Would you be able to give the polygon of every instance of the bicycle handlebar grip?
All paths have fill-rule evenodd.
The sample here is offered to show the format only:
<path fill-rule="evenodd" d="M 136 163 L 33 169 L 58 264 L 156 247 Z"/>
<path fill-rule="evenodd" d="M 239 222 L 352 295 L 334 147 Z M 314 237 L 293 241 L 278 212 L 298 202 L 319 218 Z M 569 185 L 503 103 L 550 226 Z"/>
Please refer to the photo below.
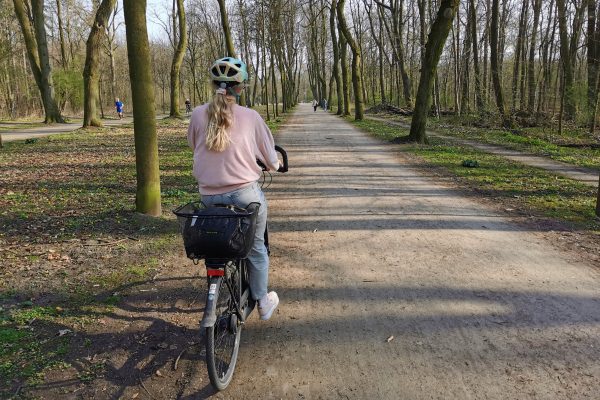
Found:
<path fill-rule="evenodd" d="M 276 171 L 283 173 L 288 172 L 288 159 L 286 151 L 281 147 L 277 145 L 275 145 L 275 150 L 281 154 L 283 159 L 283 166 L 282 166 Z"/>
<path fill-rule="evenodd" d="M 267 171 L 268 169 L 264 163 L 259 159 L 257 157 L 256 162 L 259 165 L 263 171 Z"/>

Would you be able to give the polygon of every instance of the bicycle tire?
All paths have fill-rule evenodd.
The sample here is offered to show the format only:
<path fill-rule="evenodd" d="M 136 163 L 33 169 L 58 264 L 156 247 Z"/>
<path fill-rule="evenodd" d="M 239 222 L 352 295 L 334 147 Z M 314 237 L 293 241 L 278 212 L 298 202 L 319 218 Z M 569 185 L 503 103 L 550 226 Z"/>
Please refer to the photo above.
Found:
<path fill-rule="evenodd" d="M 238 262 L 236 266 L 227 267 L 219 288 L 216 293 L 217 297 L 215 300 L 217 305 L 216 314 L 217 318 L 215 324 L 211 327 L 206 328 L 206 360 L 208 373 L 211 384 L 218 391 L 224 390 L 232 380 L 238 356 L 242 327 L 235 312 L 235 305 L 228 283 L 233 290 L 237 302 L 241 301 L 242 285 L 242 262 Z"/>

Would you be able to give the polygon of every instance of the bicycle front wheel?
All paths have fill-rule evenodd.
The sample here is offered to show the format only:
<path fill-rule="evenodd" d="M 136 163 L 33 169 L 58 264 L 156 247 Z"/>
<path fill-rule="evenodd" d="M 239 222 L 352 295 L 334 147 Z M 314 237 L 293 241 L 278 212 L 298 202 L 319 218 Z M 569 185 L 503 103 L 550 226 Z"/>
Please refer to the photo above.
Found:
<path fill-rule="evenodd" d="M 223 390 L 228 386 L 232 379 L 238 355 L 242 328 L 236 310 L 235 303 L 239 303 L 241 299 L 241 275 L 237 266 L 226 267 L 225 274 L 216 293 L 216 323 L 211 327 L 206 328 L 206 359 L 209 378 L 211 383 L 216 390 Z"/>

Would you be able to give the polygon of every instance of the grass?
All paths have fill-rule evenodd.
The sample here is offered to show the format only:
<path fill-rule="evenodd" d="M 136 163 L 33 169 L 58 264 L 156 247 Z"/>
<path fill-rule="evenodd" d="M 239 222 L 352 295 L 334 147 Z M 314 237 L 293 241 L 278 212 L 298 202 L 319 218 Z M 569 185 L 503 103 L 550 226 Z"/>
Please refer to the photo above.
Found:
<path fill-rule="evenodd" d="M 465 186 L 496 199 L 509 202 L 525 212 L 561 221 L 579 229 L 586 229 L 600 233 L 600 225 L 594 214 L 597 189 L 583 184 L 577 181 L 559 176 L 541 169 L 527 166 L 468 147 L 457 145 L 442 139 L 430 138 L 430 145 L 411 144 L 403 146 L 403 151 L 416 155 L 425 161 L 429 166 L 441 169 L 447 174 L 458 177 Z M 400 137 L 408 135 L 408 129 L 391 126 L 383 122 L 369 120 L 351 121 L 356 126 L 372 135 L 388 141 Z M 473 160 L 478 162 L 479 168 L 467 168 L 462 166 L 464 160 Z"/>
<path fill-rule="evenodd" d="M 39 326 L 48 323 L 52 323 L 59 318 L 59 312 L 54 308 L 46 307 L 27 306 L 0 310 L 0 388 L 8 388 L 13 379 L 18 378 L 24 385 L 35 386 L 43 381 L 44 371 L 59 366 L 65 366 L 63 357 L 69 352 L 71 337 L 57 335 L 44 337 L 39 334 Z M 4 391 L 0 389 L 0 396 Z M 9 395 L 5 391 L 3 395 Z"/>
<path fill-rule="evenodd" d="M 45 126 L 44 122 L 22 122 L 4 121 L 0 121 L 0 133 L 26 129 L 37 128 Z"/>
<path fill-rule="evenodd" d="M 182 254 L 182 245 L 177 223 L 171 209 L 198 198 L 197 182 L 192 175 L 192 152 L 187 143 L 187 121 L 178 119 L 166 119 L 157 121 L 161 181 L 162 215 L 156 219 L 135 213 L 136 170 L 133 129 L 129 127 L 90 129 L 41 138 L 32 143 L 8 142 L 0 154 L 0 247 L 0 331 L 0 399 L 12 396 L 18 386 L 39 384 L 50 369 L 63 368 L 94 343 L 81 335 L 58 336 L 58 330 L 68 329 L 77 332 L 97 323 L 98 319 L 120 305 L 127 294 L 127 285 L 148 280 L 160 272 L 161 261 L 165 256 Z M 78 380 L 88 383 L 102 373 L 104 365 L 91 365 L 79 370 Z M 275 132 L 286 117 L 282 116 L 268 123 Z"/>
<path fill-rule="evenodd" d="M 505 130 L 492 127 L 485 127 L 477 126 L 485 122 L 473 117 L 466 117 L 444 116 L 439 119 L 431 118 L 428 122 L 428 128 L 440 134 L 487 143 L 499 145 L 521 151 L 544 156 L 574 165 L 591 169 L 600 170 L 600 144 L 600 137 L 594 137 L 590 135 L 587 129 L 574 126 L 567 126 L 560 135 L 555 128 L 547 126 L 518 128 L 513 130 Z M 410 119 L 406 117 L 397 117 L 385 116 L 391 120 L 410 124 Z"/>

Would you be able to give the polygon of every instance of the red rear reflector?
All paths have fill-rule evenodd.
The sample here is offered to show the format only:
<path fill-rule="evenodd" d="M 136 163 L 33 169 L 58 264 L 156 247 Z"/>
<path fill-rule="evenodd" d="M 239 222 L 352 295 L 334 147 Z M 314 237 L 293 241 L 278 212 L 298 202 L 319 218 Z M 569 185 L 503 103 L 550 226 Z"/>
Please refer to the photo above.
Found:
<path fill-rule="evenodd" d="M 207 276 L 211 277 L 216 276 L 224 276 L 224 269 L 207 269 Z"/>

